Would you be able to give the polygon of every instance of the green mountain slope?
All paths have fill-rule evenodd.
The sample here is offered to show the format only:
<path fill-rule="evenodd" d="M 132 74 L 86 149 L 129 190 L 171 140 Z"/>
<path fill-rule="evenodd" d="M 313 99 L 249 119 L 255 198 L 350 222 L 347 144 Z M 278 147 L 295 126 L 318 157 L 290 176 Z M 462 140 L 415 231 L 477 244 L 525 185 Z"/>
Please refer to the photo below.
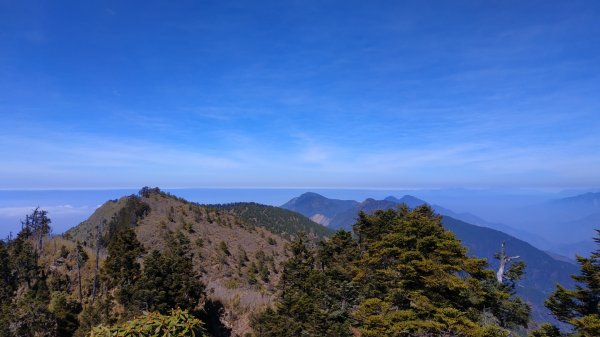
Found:
<path fill-rule="evenodd" d="M 247 224 L 254 226 L 260 226 L 276 234 L 282 235 L 287 238 L 301 231 L 315 236 L 321 238 L 332 235 L 333 231 L 309 219 L 301 214 L 283 208 L 248 202 L 211 205 L 204 205 L 209 208 L 233 213 Z"/>

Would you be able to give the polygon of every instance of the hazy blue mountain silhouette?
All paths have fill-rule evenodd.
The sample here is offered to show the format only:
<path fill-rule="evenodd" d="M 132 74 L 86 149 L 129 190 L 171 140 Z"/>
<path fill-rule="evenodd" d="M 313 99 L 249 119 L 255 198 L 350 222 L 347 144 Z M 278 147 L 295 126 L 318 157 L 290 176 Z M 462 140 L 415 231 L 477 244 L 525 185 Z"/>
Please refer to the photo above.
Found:
<path fill-rule="evenodd" d="M 552 200 L 544 203 L 523 207 L 516 211 L 516 215 L 512 223 L 531 232 L 537 233 L 546 240 L 553 243 L 548 249 L 571 258 L 576 254 L 587 255 L 594 249 L 593 238 L 595 234 L 595 229 L 600 229 L 600 193 L 586 193 L 580 195 Z"/>

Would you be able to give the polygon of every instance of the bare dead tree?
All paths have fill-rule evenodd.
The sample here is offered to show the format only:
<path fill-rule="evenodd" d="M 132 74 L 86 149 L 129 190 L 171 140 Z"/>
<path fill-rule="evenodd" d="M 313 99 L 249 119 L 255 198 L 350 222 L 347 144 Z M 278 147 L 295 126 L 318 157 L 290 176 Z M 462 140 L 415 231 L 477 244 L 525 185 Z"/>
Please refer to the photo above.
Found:
<path fill-rule="evenodd" d="M 500 262 L 500 263 L 496 276 L 498 283 L 503 283 L 505 274 L 505 270 L 508 263 L 512 260 L 520 258 L 520 256 L 508 256 L 506 255 L 505 246 L 505 242 L 502 242 L 500 251 L 497 255 L 496 253 L 496 257 Z"/>

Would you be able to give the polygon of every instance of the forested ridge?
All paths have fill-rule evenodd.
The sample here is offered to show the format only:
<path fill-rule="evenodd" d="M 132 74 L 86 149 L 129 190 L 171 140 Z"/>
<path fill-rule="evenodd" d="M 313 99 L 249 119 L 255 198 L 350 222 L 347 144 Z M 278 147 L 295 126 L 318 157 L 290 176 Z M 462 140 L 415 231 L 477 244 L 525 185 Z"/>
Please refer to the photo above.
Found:
<path fill-rule="evenodd" d="M 242 219 L 247 223 L 256 226 L 260 226 L 265 228 L 272 232 L 289 238 L 301 231 L 321 238 L 331 235 L 334 231 L 318 224 L 298 213 L 287 210 L 287 209 L 250 202 L 237 202 L 239 203 L 221 204 L 205 205 L 206 207 L 233 213 Z"/>
<path fill-rule="evenodd" d="M 45 211 L 37 209 L 23 219 L 23 230 L 18 235 L 0 241 L 0 336 L 147 336 L 190 335 L 203 336 L 396 336 L 400 337 L 459 336 L 530 336 L 535 337 L 600 336 L 600 249 L 588 258 L 578 258 L 581 273 L 573 277 L 578 286 L 572 290 L 559 285 L 546 304 L 557 319 L 571 327 L 571 332 L 531 321 L 529 305 L 514 293 L 528 261 L 508 262 L 504 271 L 497 275 L 486 260 L 469 256 L 466 249 L 452 232 L 444 229 L 441 217 L 426 205 L 411 209 L 406 206 L 359 216 L 351 231 L 338 231 L 319 238 L 318 232 L 306 233 L 295 222 L 287 230 L 282 223 L 294 215 L 249 203 L 207 207 L 191 203 L 158 190 L 145 188 L 137 195 L 112 203 L 105 213 L 110 219 L 98 218 L 63 237 L 51 236 L 51 221 Z M 268 221 L 269 214 L 275 214 L 275 220 Z"/>

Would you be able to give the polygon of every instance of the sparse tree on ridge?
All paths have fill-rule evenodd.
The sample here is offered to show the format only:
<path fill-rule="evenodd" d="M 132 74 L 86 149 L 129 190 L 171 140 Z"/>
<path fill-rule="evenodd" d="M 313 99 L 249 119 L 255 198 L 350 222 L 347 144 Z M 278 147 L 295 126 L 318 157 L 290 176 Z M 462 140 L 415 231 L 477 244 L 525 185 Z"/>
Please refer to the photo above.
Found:
<path fill-rule="evenodd" d="M 47 217 L 48 212 L 37 207 L 30 213 L 32 214 L 26 215 L 25 221 L 22 221 L 22 225 L 23 229 L 26 229 L 28 235 L 34 235 L 37 241 L 36 250 L 38 256 L 43 248 L 43 239 L 52 231 L 50 226 L 51 220 Z"/>

